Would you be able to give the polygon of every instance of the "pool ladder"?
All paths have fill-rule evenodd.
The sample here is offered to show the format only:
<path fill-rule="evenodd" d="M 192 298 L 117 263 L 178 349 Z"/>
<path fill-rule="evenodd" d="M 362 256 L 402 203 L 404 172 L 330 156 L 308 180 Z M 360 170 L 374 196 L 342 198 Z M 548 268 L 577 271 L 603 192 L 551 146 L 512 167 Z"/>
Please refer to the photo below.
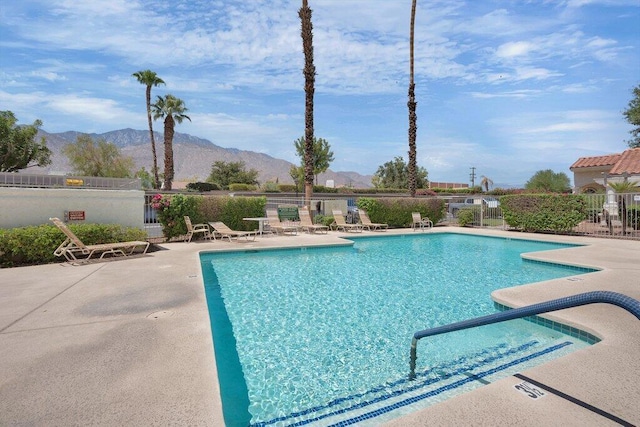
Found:
<path fill-rule="evenodd" d="M 417 342 L 422 338 L 456 331 L 525 317 L 595 303 L 606 303 L 618 306 L 628 311 L 640 320 L 640 301 L 619 293 L 608 291 L 594 291 L 561 298 L 493 314 L 420 331 L 414 333 L 410 353 L 410 369 L 409 380 L 415 380 L 415 373 L 417 354 Z"/>

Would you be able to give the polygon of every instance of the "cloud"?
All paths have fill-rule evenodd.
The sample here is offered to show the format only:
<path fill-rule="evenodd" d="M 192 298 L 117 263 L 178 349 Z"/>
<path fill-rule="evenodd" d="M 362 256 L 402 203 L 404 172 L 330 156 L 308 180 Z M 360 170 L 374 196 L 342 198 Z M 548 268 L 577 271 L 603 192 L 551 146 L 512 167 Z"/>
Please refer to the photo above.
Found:
<path fill-rule="evenodd" d="M 499 58 L 512 58 L 518 56 L 528 55 L 530 52 L 535 50 L 535 45 L 529 42 L 517 41 L 519 42 L 510 42 L 503 44 L 499 46 L 496 52 L 496 56 Z"/>

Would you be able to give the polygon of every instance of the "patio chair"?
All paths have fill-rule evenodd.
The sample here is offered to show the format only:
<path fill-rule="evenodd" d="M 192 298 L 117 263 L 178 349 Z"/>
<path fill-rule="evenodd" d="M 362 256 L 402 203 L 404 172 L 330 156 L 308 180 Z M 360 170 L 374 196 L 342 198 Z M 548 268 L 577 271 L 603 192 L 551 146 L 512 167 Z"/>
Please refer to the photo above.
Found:
<path fill-rule="evenodd" d="M 362 224 L 352 224 L 346 223 L 345 219 L 341 210 L 333 210 L 334 224 L 338 232 L 341 229 L 346 232 L 353 231 L 358 232 L 362 232 L 363 228 Z"/>
<path fill-rule="evenodd" d="M 141 250 L 140 254 L 146 254 L 149 246 L 149 242 L 143 241 L 133 241 L 113 243 L 86 245 L 69 229 L 65 223 L 58 218 L 49 218 L 67 237 L 64 241 L 54 252 L 54 256 L 64 256 L 68 262 L 85 262 L 91 259 L 95 255 L 100 254 L 100 259 L 107 255 L 127 257 L 137 251 Z"/>
<path fill-rule="evenodd" d="M 184 239 L 188 242 L 190 242 L 195 234 L 203 234 L 205 239 L 211 239 L 211 235 L 210 230 L 208 225 L 203 223 L 199 224 L 192 224 L 189 216 L 184 216 L 184 220 L 187 228 L 187 233 Z"/>
<path fill-rule="evenodd" d="M 227 238 L 231 242 L 235 238 L 238 243 L 240 237 L 244 237 L 248 242 L 250 237 L 252 237 L 251 241 L 255 241 L 256 233 L 255 231 L 239 231 L 233 230 L 226 225 L 222 222 L 210 222 L 209 225 L 213 228 L 214 232 L 220 234 L 222 239 Z"/>
<path fill-rule="evenodd" d="M 324 234 L 328 233 L 329 227 L 324 225 L 318 224 L 313 224 L 309 211 L 306 206 L 301 207 L 303 208 L 298 208 L 298 212 L 301 226 L 302 230 L 305 230 L 310 233 L 314 233 L 317 231 Z"/>
<path fill-rule="evenodd" d="M 418 228 L 422 230 L 426 229 L 425 228 L 429 229 L 433 227 L 433 222 L 427 217 L 422 218 L 421 214 L 418 212 L 413 212 L 412 215 L 412 227 L 414 231 Z"/>
<path fill-rule="evenodd" d="M 268 221 L 269 229 L 277 234 L 286 234 L 288 233 L 293 235 L 298 233 L 298 226 L 294 225 L 289 225 L 281 223 L 276 209 L 267 209 L 266 214 Z"/>
<path fill-rule="evenodd" d="M 388 224 L 384 223 L 372 223 L 365 210 L 360 209 L 358 211 L 363 228 L 367 228 L 370 231 L 386 231 L 388 228 Z"/>

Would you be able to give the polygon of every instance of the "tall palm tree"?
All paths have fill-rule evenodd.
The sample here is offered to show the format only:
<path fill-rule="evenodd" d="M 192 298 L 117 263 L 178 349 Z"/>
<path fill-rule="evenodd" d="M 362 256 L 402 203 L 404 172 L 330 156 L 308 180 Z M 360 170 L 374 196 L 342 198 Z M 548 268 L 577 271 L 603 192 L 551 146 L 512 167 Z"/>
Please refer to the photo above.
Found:
<path fill-rule="evenodd" d="M 138 82 L 146 86 L 146 102 L 148 122 L 153 159 L 153 166 L 152 171 L 154 178 L 154 188 L 157 189 L 160 187 L 160 183 L 157 162 L 157 155 L 152 124 L 151 105 L 151 88 L 165 83 L 162 79 L 158 77 L 156 73 L 150 70 L 142 70 L 132 74 L 132 76 L 137 78 Z"/>
<path fill-rule="evenodd" d="M 483 175 L 481 176 L 480 187 L 482 188 L 484 187 L 486 192 L 488 192 L 490 186 L 493 186 L 493 181 L 489 178 Z"/>
<path fill-rule="evenodd" d="M 153 115 L 153 119 L 164 118 L 164 152 L 165 156 L 164 163 L 164 190 L 171 190 L 174 173 L 173 150 L 172 146 L 174 134 L 175 123 L 181 124 L 184 119 L 192 120 L 184 113 L 188 110 L 181 99 L 178 98 L 168 93 L 165 97 L 158 96 L 157 102 L 152 105 Z"/>
<path fill-rule="evenodd" d="M 407 104 L 409 112 L 409 152 L 408 173 L 409 189 L 411 197 L 415 197 L 416 193 L 417 156 L 416 149 L 417 121 L 415 94 L 414 71 L 414 39 L 415 17 L 416 6 L 417 0 L 412 0 L 410 32 L 410 80 L 408 94 L 409 99 Z"/>
<path fill-rule="evenodd" d="M 302 6 L 298 13 L 301 20 L 301 35 L 303 43 L 303 51 L 305 59 L 305 64 L 303 72 L 305 79 L 305 147 L 304 163 L 305 193 L 305 205 L 310 208 L 311 199 L 313 190 L 314 174 L 314 159 L 313 155 L 314 129 L 314 97 L 315 67 L 313 63 L 313 44 L 312 40 L 313 36 L 312 31 L 313 29 L 311 19 L 312 15 L 312 11 L 308 6 L 307 0 L 302 0 Z"/>

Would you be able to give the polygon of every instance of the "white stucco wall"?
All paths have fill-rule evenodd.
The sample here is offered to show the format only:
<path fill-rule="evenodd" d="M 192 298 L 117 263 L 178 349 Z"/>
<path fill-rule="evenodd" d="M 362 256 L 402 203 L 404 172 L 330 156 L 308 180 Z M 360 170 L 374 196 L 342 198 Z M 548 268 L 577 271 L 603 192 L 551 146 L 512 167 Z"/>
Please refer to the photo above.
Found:
<path fill-rule="evenodd" d="M 0 228 L 11 228 L 48 223 L 51 216 L 64 219 L 66 211 L 83 211 L 85 215 L 85 221 L 73 221 L 85 223 L 119 224 L 124 226 L 144 228 L 144 191 L 136 190 L 122 190 L 64 189 L 22 188 L 0 187 Z"/>

